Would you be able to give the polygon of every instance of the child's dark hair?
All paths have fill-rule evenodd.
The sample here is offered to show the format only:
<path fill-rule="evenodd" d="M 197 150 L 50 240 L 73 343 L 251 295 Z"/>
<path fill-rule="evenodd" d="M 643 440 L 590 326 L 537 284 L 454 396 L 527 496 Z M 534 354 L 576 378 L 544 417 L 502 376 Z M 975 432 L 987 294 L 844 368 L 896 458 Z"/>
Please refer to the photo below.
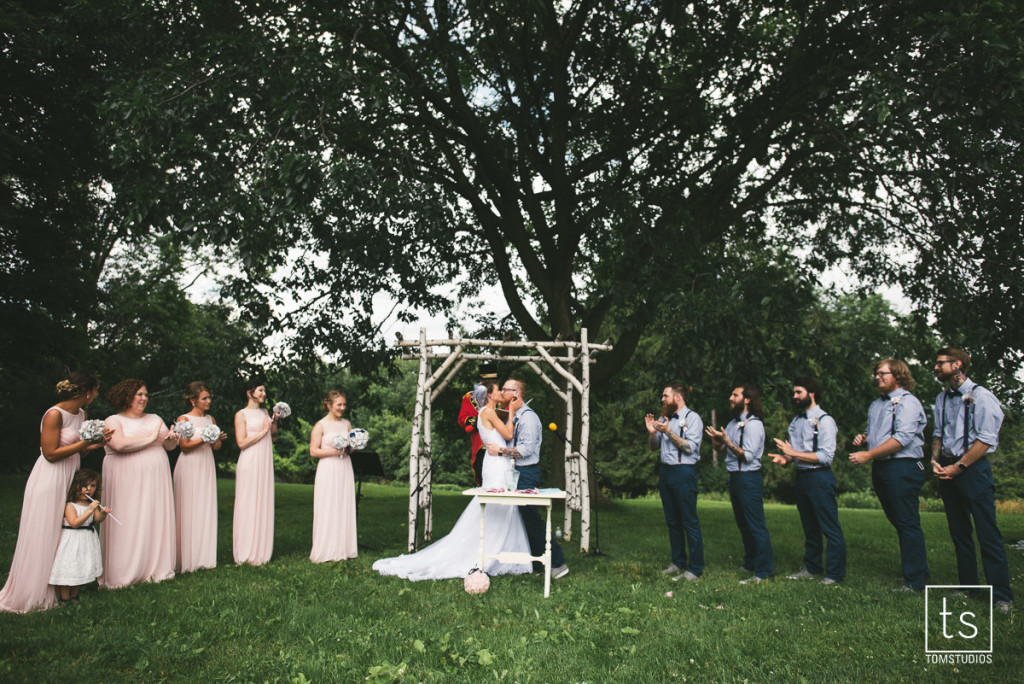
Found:
<path fill-rule="evenodd" d="M 67 502 L 73 502 L 77 501 L 81 488 L 88 485 L 91 482 L 95 482 L 97 488 L 93 495 L 96 500 L 100 500 L 100 475 L 95 471 L 87 469 L 80 469 L 74 475 L 68 493 Z"/>

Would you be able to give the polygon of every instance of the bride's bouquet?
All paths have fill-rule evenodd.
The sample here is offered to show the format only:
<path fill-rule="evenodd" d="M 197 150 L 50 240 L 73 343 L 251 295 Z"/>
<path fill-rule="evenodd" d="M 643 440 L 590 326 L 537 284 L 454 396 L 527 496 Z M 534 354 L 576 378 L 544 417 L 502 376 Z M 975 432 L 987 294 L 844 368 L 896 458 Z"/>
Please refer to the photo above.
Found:
<path fill-rule="evenodd" d="M 195 433 L 195 427 L 189 420 L 186 420 L 175 423 L 172 429 L 178 435 L 181 440 L 191 440 Z"/>
<path fill-rule="evenodd" d="M 348 436 L 350 443 L 354 450 L 359 450 L 363 449 L 367 446 L 369 438 L 368 430 L 358 428 L 352 430 Z"/>
<path fill-rule="evenodd" d="M 204 443 L 213 444 L 220 438 L 221 430 L 219 426 L 211 424 L 211 425 L 206 426 L 199 432 L 199 437 Z"/>
<path fill-rule="evenodd" d="M 342 451 L 351 446 L 349 436 L 344 433 L 337 433 L 332 438 L 331 443 L 334 448 Z"/>
<path fill-rule="evenodd" d="M 288 418 L 291 414 L 291 408 L 287 403 L 283 402 L 278 402 L 273 406 L 272 413 L 276 413 L 282 418 Z"/>
<path fill-rule="evenodd" d="M 104 432 L 104 420 L 87 420 L 83 422 L 79 430 L 79 436 L 83 441 L 94 442 L 102 440 Z"/>

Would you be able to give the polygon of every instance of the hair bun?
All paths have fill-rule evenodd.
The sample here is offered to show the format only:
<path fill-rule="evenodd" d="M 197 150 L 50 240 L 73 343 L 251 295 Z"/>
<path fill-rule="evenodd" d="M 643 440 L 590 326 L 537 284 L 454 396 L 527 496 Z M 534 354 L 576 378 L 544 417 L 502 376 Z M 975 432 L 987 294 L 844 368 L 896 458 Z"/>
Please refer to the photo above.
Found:
<path fill-rule="evenodd" d="M 60 399 L 69 399 L 83 393 L 82 389 L 76 384 L 66 379 L 57 383 L 56 387 L 56 391 Z"/>

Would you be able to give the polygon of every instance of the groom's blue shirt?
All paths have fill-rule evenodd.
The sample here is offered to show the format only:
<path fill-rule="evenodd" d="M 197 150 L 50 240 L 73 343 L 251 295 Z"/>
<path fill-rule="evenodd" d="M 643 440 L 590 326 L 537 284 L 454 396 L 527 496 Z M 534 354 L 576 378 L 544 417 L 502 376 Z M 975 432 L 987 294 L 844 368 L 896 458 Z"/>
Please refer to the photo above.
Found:
<path fill-rule="evenodd" d="M 518 451 L 521 457 L 515 460 L 516 466 L 527 466 L 539 464 L 542 438 L 542 426 L 538 415 L 527 406 L 523 406 L 516 412 L 515 417 L 514 435 L 512 444 Z"/>

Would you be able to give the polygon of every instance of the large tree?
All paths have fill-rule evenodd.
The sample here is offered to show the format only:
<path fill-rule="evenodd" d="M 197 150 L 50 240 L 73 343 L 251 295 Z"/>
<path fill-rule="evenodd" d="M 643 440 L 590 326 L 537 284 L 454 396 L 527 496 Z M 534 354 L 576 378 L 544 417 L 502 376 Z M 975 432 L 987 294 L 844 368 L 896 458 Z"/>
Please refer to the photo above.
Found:
<path fill-rule="evenodd" d="M 269 289 L 274 277 L 299 298 L 296 348 L 311 352 L 380 343 L 368 312 L 370 296 L 383 291 L 404 304 L 444 310 L 453 297 L 442 285 L 458 279 L 463 294 L 496 279 L 522 333 L 533 338 L 572 337 L 585 325 L 593 338 L 614 337 L 616 348 L 598 370 L 605 376 L 620 369 L 662 301 L 666 283 L 695 282 L 707 275 L 706 256 L 772 240 L 800 249 L 811 268 L 844 263 L 869 282 L 899 282 L 942 322 L 969 301 L 990 320 L 1019 315 L 1021 248 L 1020 193 L 1021 10 L 1010 2 L 680 2 L 593 0 L 570 2 L 365 0 L 293 3 L 268 0 L 254 3 L 138 2 L 119 20 L 136 29 L 138 58 L 114 70 L 105 109 L 118 173 L 113 184 L 131 220 L 238 250 L 248 266 L 244 284 L 225 291 L 242 298 L 251 284 Z M 1014 356 L 1021 349 L 1020 326 L 987 326 L 964 339 Z M 968 283 L 951 295 L 950 285 L 967 276 Z M 327 314 L 345 307 L 351 320 Z"/>
<path fill-rule="evenodd" d="M 235 266 L 224 271 L 224 295 L 241 307 L 257 330 L 284 327 L 295 332 L 290 347 L 302 355 L 372 349 L 360 357 L 374 367 L 383 348 L 370 301 L 377 292 L 390 294 L 406 319 L 410 305 L 440 311 L 484 282 L 498 281 L 520 331 L 531 337 L 575 336 L 582 325 L 617 344 L 597 369 L 606 378 L 623 366 L 652 317 L 680 301 L 663 296 L 681 283 L 703 293 L 718 260 L 781 243 L 815 270 L 839 263 L 869 282 L 897 282 L 961 342 L 1012 362 L 1019 359 L 1021 264 L 1021 8 L 1004 2 L 843 2 L 579 0 L 575 2 L 356 0 L 345 2 L 116 0 L 105 3 L 7 3 L 23 12 L 5 25 L 5 61 L 45 90 L 9 103 L 8 145 L 57 130 L 35 160 L 50 163 L 62 144 L 85 139 L 84 154 L 67 145 L 80 185 L 45 188 L 63 177 L 20 167 L 3 177 L 11 216 L 25 207 L 26 177 L 38 179 L 38 193 L 72 214 L 99 229 L 101 257 L 114 237 L 129 241 L 148 232 L 171 234 L 189 248 L 208 246 Z M 73 223 L 52 212 L 38 217 L 39 225 L 59 232 Z M 80 136 L 63 135 L 54 113 L 72 114 Z"/>

